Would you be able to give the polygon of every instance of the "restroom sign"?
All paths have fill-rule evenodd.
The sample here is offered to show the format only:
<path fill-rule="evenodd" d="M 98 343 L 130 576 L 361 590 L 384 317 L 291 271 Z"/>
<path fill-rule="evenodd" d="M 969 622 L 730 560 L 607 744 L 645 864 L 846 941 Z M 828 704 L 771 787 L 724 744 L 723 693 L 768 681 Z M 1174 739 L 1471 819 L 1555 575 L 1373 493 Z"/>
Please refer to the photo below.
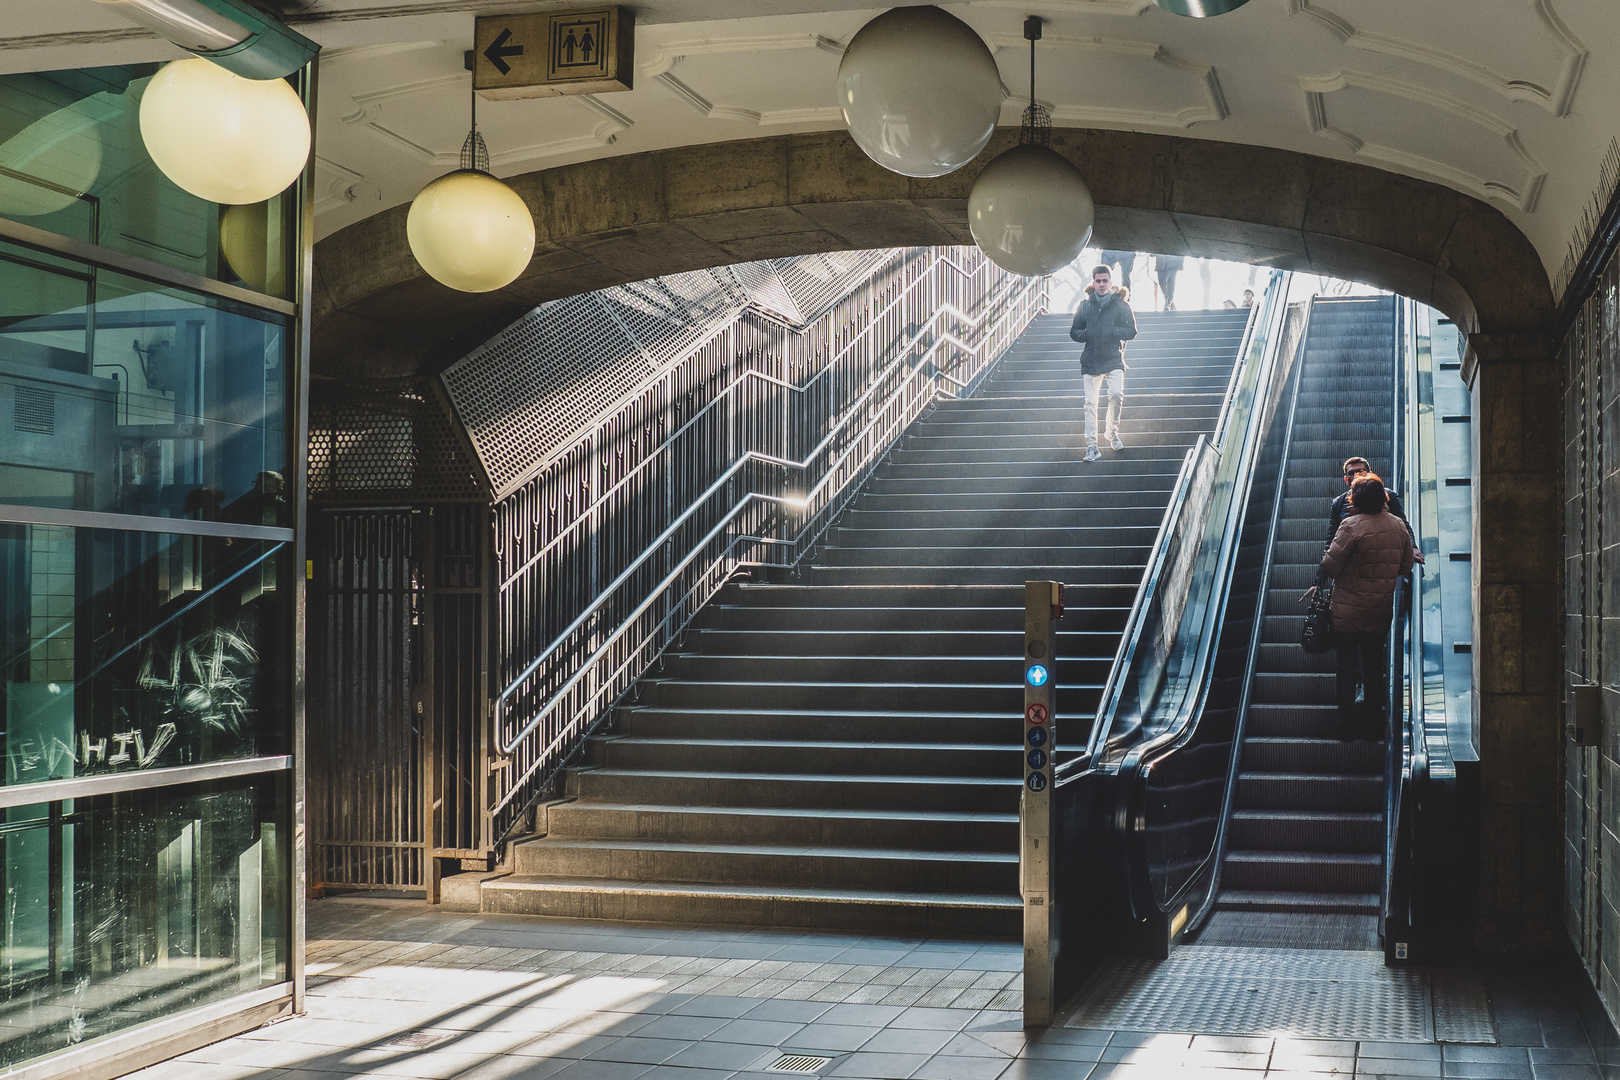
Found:
<path fill-rule="evenodd" d="M 474 60 L 474 88 L 484 99 L 500 100 L 631 90 L 633 73 L 634 17 L 628 10 L 615 6 L 570 11 L 481 17 L 475 21 Z"/>

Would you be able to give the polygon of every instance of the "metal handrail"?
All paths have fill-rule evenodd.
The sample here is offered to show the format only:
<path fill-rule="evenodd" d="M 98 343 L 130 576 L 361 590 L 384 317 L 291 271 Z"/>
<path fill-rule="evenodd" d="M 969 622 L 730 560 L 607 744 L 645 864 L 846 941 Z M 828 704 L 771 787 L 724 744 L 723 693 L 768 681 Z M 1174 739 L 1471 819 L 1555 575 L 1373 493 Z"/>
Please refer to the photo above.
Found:
<path fill-rule="evenodd" d="M 797 461 L 753 451 L 746 452 L 637 557 L 550 645 L 513 679 L 497 698 L 496 721 L 498 733 L 503 705 L 519 687 L 536 673 L 549 657 L 590 620 L 613 592 L 632 577 L 694 515 L 747 464 L 760 463 L 801 470 L 807 469 L 858 414 L 856 410 L 868 400 L 887 376 L 903 366 L 920 366 L 929 360 L 942 345 L 953 345 L 973 354 L 979 349 L 948 332 L 941 333 L 915 363 L 911 363 L 910 352 L 929 331 L 924 329 L 911 337 L 899 350 L 899 355 L 874 378 L 866 391 L 849 405 L 844 417 L 803 460 Z M 828 474 L 812 488 L 801 496 L 762 496 L 787 505 L 806 506 L 832 477 L 832 469 L 853 451 L 846 450 L 844 455 L 829 464 Z M 951 313 L 975 326 L 982 320 L 961 312 L 952 305 L 945 304 L 933 318 Z M 523 566 L 531 567 L 569 533 L 565 530 Z M 891 392 L 887 405 L 904 391 L 903 385 Z M 510 754 L 512 745 L 500 744 L 501 754 Z M 502 584 L 503 589 L 516 575 L 512 575 Z M 1012 292 L 1011 286 L 1003 288 L 1003 294 Z M 868 422 L 868 429 L 875 423 L 875 419 Z"/>
<path fill-rule="evenodd" d="M 686 422 L 663 440 L 661 446 L 671 444 L 703 420 L 712 409 L 728 400 L 731 394 L 751 379 L 779 387 L 792 393 L 807 394 L 869 332 L 879 319 L 901 301 L 897 298 L 879 312 L 819 371 L 801 384 L 794 384 L 751 368 L 735 377 L 705 405 L 690 416 Z M 507 575 L 498 587 L 503 591 L 515 580 L 531 569 L 588 523 L 589 514 L 583 514 L 574 524 L 562 531 L 520 566 Z M 651 453 L 609 488 L 603 489 L 593 502 L 596 506 L 608 501 L 660 460 Z M 873 379 L 873 386 L 905 360 L 905 353 L 916 345 L 929 330 L 924 327 L 902 347 L 896 361 Z M 976 328 L 982 317 L 974 317 L 945 302 L 935 314 L 952 314 Z M 952 268 L 965 278 L 971 276 L 947 257 L 940 256 L 939 262 Z M 806 460 L 812 460 L 840 429 L 835 429 Z M 646 386 L 641 386 L 620 396 L 630 398 L 645 392 Z M 988 306 L 1004 301 L 1007 297 L 1003 295 L 992 299 Z M 793 465 L 784 459 L 776 459 L 779 464 Z M 1009 294 L 1012 288 L 1004 288 L 1002 293 Z M 599 418 L 586 427 L 601 423 Z"/>
<path fill-rule="evenodd" d="M 527 795 L 532 800 L 545 771 L 558 767 L 559 755 L 599 717 L 604 706 L 690 622 L 697 606 L 745 562 L 733 555 L 741 544 L 804 550 L 769 565 L 796 565 L 804 556 L 806 537 L 818 536 L 845 500 L 827 490 L 847 492 L 879 462 L 907 423 L 941 396 L 954 396 L 946 386 L 967 389 L 1008 340 L 1011 323 L 1025 323 L 1039 309 L 1044 288 L 1001 276 L 988 263 L 972 271 L 948 256 L 936 254 L 919 275 L 908 279 L 842 346 L 820 371 L 800 385 L 753 369 L 736 375 L 647 458 L 583 509 L 580 516 L 502 583 L 503 590 L 579 533 L 596 508 L 615 496 L 719 404 L 749 382 L 802 394 L 835 370 L 839 357 L 878 359 L 870 347 L 863 355 L 851 352 L 889 317 L 894 331 L 898 304 L 923 302 L 930 311 L 922 327 L 893 339 L 893 359 L 874 372 L 859 374 L 865 385 L 858 397 L 835 405 L 835 424 L 801 460 L 757 450 L 744 451 L 648 545 L 505 687 L 493 704 L 493 744 L 508 766 L 524 768 L 515 779 L 503 779 L 484 806 L 488 822 Z M 711 504 L 753 465 L 822 472 L 817 482 L 791 490 L 741 492 L 709 530 L 642 596 L 619 595 L 656 557 L 671 558 L 666 548 L 700 513 L 717 511 Z M 780 536 L 736 536 L 716 553 L 708 549 L 753 507 L 763 502 L 809 512 L 791 540 Z M 515 695 L 541 690 L 532 681 L 568 651 L 593 646 L 588 659 L 566 658 L 567 676 L 510 736 L 503 730 L 512 720 Z M 946 266 L 970 288 L 988 293 L 971 313 L 936 294 L 957 288 L 929 275 Z M 591 628 L 610 603 L 636 603 L 602 641 Z M 562 706 L 575 711 L 543 748 L 532 745 L 533 736 Z M 659 603 L 670 604 L 670 611 L 639 629 L 641 640 L 626 639 Z M 940 354 L 951 348 L 973 359 L 968 373 Z M 518 823 L 513 820 L 495 842 L 504 843 Z M 693 568 L 707 551 L 710 561 L 702 571 Z M 584 697 L 564 706 L 588 682 Z M 691 586 L 677 585 L 685 574 L 694 577 Z M 842 439 L 846 444 L 839 453 L 828 454 Z M 792 433 L 785 428 L 780 436 L 786 445 Z M 962 336 L 972 329 L 976 343 Z"/>
<path fill-rule="evenodd" d="M 756 462 L 806 470 L 828 443 L 830 436 L 802 461 L 793 461 L 751 451 L 744 453 L 611 583 L 599 595 L 549 647 L 520 673 L 497 698 L 495 713 L 497 743 L 500 754 L 507 755 L 539 724 L 544 715 L 574 688 L 593 663 L 605 655 L 633 623 L 716 534 L 712 533 L 693 547 L 672 574 L 650 591 L 649 599 L 639 606 L 558 691 L 537 712 L 535 718 L 508 741 L 499 735 L 506 702 L 578 631 L 588 624 L 612 594 L 638 572 L 716 493 L 725 487 L 745 466 Z M 853 447 L 829 465 L 828 474 L 803 496 L 780 496 L 749 491 L 727 515 L 722 524 L 729 524 L 753 500 L 768 501 L 803 510 L 833 477 L 832 467 L 854 452 Z M 977 349 L 948 332 L 940 337 L 920 359 L 926 362 L 941 345 L 951 344 L 974 353 Z M 855 416 L 853 409 L 866 400 L 871 390 L 853 403 L 846 421 Z M 868 421 L 867 430 L 876 424 L 883 414 Z M 900 388 L 890 394 L 891 403 L 902 392 Z M 494 809 L 503 808 L 509 800 L 501 800 Z"/>

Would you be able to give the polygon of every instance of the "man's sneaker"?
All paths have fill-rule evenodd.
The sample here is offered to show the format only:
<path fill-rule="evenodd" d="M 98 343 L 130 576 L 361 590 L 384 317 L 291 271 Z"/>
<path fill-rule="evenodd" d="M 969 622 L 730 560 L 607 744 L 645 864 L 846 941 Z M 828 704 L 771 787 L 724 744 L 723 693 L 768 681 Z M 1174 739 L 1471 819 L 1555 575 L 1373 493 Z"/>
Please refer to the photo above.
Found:
<path fill-rule="evenodd" d="M 1093 462 L 1101 459 L 1101 453 L 1095 445 L 1090 445 L 1087 450 L 1084 461 L 1089 462 Z"/>
<path fill-rule="evenodd" d="M 1119 435 L 1116 433 L 1112 438 L 1111 443 L 1113 450 L 1118 451 L 1123 451 L 1124 445 Z"/>

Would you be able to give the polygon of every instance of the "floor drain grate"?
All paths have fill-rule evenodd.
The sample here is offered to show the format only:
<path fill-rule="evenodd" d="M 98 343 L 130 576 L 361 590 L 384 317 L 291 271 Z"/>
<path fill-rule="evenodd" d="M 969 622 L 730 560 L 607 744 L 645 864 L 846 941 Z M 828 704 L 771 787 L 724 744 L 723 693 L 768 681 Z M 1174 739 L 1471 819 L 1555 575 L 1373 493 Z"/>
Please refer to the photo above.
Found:
<path fill-rule="evenodd" d="M 390 1048 L 419 1050 L 428 1048 L 439 1044 L 451 1038 L 453 1033 L 438 1031 L 414 1031 L 399 1036 L 383 1043 L 383 1047 Z"/>
<path fill-rule="evenodd" d="M 813 1073 L 830 1063 L 834 1058 L 817 1056 L 785 1054 L 769 1066 L 769 1070 L 792 1073 Z"/>

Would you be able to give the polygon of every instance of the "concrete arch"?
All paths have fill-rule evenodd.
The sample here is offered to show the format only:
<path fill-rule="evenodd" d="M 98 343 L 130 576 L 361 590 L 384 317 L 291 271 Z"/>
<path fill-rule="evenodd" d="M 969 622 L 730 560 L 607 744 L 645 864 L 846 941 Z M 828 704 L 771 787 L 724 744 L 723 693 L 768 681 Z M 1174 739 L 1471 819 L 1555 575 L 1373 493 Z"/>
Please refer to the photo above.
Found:
<path fill-rule="evenodd" d="M 435 370 L 494 325 L 537 303 L 629 281 L 728 263 L 814 252 L 892 246 L 970 243 L 965 202 L 980 168 L 1017 137 L 1007 128 L 972 165 L 942 179 L 916 180 L 889 173 L 870 161 L 844 132 L 806 134 L 676 148 L 537 171 L 509 179 L 534 212 L 538 247 L 529 269 L 507 289 L 479 295 L 453 292 L 425 276 L 409 253 L 402 205 L 342 230 L 316 244 L 314 368 L 335 377 L 388 377 Z M 1542 331 L 1552 318 L 1553 301 L 1545 268 L 1529 240 L 1494 207 L 1440 185 L 1363 166 L 1282 150 L 1137 132 L 1056 129 L 1052 145 L 1082 169 L 1098 205 L 1098 235 L 1112 247 L 1238 259 L 1362 280 L 1431 303 L 1472 334 L 1517 335 Z"/>

